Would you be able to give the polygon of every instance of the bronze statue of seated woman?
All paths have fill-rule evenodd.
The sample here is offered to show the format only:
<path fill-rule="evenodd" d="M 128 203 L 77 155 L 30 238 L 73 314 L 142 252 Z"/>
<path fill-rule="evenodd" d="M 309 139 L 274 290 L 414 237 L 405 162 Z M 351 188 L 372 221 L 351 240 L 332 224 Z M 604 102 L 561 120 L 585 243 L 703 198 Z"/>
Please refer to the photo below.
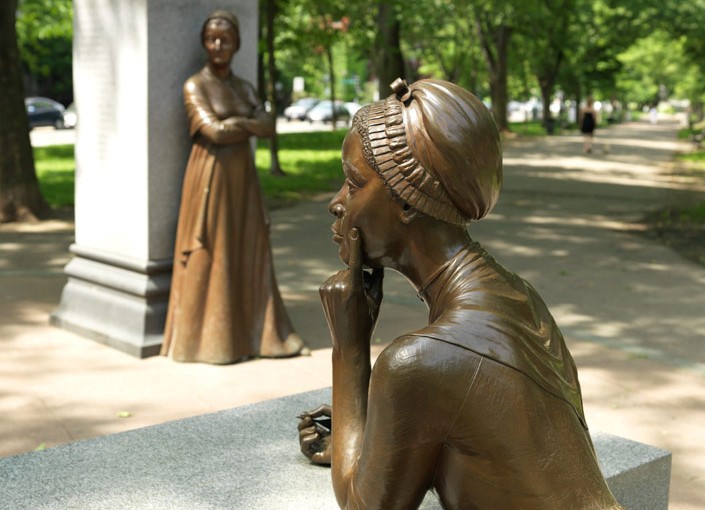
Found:
<path fill-rule="evenodd" d="M 467 224 L 488 214 L 498 199 L 502 178 L 502 154 L 499 134 L 488 110 L 473 94 L 451 83 L 426 79 L 410 85 L 398 79 L 392 86 L 395 94 L 358 111 L 343 144 L 342 159 L 345 182 L 328 207 L 334 216 L 333 237 L 346 268 L 329 278 L 319 290 L 333 340 L 333 406 L 304 413 L 299 426 L 301 450 L 314 463 L 331 464 L 334 490 L 340 508 L 391 509 L 417 509 L 429 489 L 434 491 L 446 509 L 619 509 L 599 469 L 584 416 L 576 368 L 560 332 L 542 299 L 526 281 L 502 267 L 468 234 Z M 381 302 L 384 267 L 405 274 L 429 308 L 429 325 L 395 339 L 370 367 L 370 340 Z M 332 414 L 332 429 L 319 424 L 319 417 Z"/>

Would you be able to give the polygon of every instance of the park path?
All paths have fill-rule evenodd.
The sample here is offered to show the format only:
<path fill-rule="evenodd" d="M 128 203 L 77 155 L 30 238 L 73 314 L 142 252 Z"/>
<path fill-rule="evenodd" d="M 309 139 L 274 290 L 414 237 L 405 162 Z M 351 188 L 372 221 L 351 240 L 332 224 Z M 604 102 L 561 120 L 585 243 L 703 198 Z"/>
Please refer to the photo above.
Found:
<path fill-rule="evenodd" d="M 705 334 L 705 268 L 682 259 L 677 253 L 636 233 L 642 215 L 667 203 L 705 199 L 703 184 L 671 171 L 672 154 L 688 146 L 675 140 L 676 124 L 631 123 L 600 130 L 595 152 L 584 156 L 579 135 L 509 139 L 505 145 L 505 178 L 503 194 L 491 216 L 471 226 L 469 231 L 502 263 L 531 282 L 547 302 L 566 337 L 578 365 L 587 418 L 592 428 L 665 448 L 674 452 L 671 509 L 692 510 L 705 508 Z M 29 451 L 44 443 L 48 446 L 199 414 L 330 385 L 329 338 L 316 293 L 319 283 L 340 267 L 335 246 L 330 241 L 326 196 L 272 213 L 272 242 L 278 279 L 295 327 L 314 349 L 312 357 L 283 360 L 261 360 L 224 367 L 172 363 L 164 358 L 136 359 L 47 325 L 47 317 L 56 307 L 65 278 L 62 272 L 73 237 L 72 224 L 58 221 L 29 226 L 0 225 L 0 341 L 4 354 L 0 359 L 0 456 Z M 426 310 L 404 278 L 390 274 L 385 281 L 385 299 L 375 337 L 380 346 L 401 333 L 425 323 Z M 117 418 L 119 411 L 130 411 L 131 418 Z"/>

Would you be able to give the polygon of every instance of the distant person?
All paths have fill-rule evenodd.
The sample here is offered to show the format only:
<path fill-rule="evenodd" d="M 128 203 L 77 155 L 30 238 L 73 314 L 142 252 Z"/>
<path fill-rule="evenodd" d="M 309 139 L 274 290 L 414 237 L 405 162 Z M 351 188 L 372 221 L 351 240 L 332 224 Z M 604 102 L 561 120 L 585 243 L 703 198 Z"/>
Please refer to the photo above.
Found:
<path fill-rule="evenodd" d="M 209 58 L 205 67 L 187 80 L 184 86 L 184 100 L 193 144 L 184 179 L 176 240 L 172 283 L 164 341 L 161 352 L 177 361 L 227 364 L 253 357 L 280 357 L 297 355 L 306 349 L 300 337 L 294 332 L 276 283 L 269 237 L 269 220 L 256 174 L 250 142 L 251 136 L 270 137 L 275 133 L 274 121 L 265 111 L 253 86 L 231 72 L 231 60 L 240 47 L 239 22 L 232 13 L 218 10 L 209 16 L 202 28 L 201 42 Z"/>
<path fill-rule="evenodd" d="M 657 106 L 652 106 L 649 111 L 649 119 L 651 124 L 657 124 L 658 122 L 658 111 L 656 107 Z"/>
<path fill-rule="evenodd" d="M 585 153 L 588 154 L 592 152 L 593 139 L 596 126 L 596 113 L 592 96 L 587 96 L 586 105 L 582 108 L 579 121 L 580 125 L 580 130 L 583 135 L 583 148 Z"/>

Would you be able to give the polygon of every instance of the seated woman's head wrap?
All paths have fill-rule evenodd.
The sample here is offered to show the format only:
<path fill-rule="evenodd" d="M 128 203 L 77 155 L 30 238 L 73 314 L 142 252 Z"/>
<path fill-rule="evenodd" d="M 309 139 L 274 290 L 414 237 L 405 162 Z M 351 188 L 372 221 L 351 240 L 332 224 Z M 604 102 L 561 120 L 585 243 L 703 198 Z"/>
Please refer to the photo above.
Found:
<path fill-rule="evenodd" d="M 478 98 L 466 90 L 449 82 L 437 80 L 420 80 L 410 85 L 398 78 L 391 86 L 395 93 L 387 98 L 362 108 L 353 118 L 353 125 L 361 137 L 366 160 L 381 177 L 394 198 L 420 212 L 446 222 L 460 225 L 486 216 L 497 201 L 502 180 L 502 159 L 500 137 L 491 114 Z"/>

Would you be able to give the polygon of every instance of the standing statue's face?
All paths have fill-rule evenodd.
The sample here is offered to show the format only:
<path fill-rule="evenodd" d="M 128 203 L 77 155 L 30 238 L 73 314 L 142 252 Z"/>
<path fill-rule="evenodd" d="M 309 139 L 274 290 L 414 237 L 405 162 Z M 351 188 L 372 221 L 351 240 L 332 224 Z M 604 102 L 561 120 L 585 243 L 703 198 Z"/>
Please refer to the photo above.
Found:
<path fill-rule="evenodd" d="M 210 62 L 218 66 L 222 66 L 229 65 L 234 55 L 238 49 L 238 39 L 234 28 L 229 22 L 219 19 L 214 19 L 209 22 L 206 27 L 203 36 L 203 45 L 208 55 Z"/>
<path fill-rule="evenodd" d="M 333 241 L 339 245 L 339 256 L 345 264 L 349 264 L 348 236 L 352 228 L 357 228 L 361 234 L 363 252 L 362 257 L 363 263 L 369 267 L 393 267 L 399 241 L 404 224 L 401 220 L 403 214 L 400 206 L 393 200 L 380 177 L 369 165 L 364 156 L 361 139 L 354 127 L 348 133 L 343 143 L 342 152 L 342 161 L 345 181 L 340 190 L 329 204 L 329 210 L 336 219 L 332 226 L 333 234 Z"/>

